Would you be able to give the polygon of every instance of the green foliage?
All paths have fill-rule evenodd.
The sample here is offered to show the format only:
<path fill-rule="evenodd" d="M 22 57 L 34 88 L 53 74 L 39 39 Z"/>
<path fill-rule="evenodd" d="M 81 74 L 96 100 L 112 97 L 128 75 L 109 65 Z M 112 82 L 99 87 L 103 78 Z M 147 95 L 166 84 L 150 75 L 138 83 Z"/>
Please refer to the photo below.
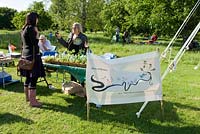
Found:
<path fill-rule="evenodd" d="M 9 8 L 5 7 L 0 7 L 0 29 L 13 29 L 14 27 L 13 23 L 10 21 L 13 19 L 14 15 L 17 11 L 14 9 Z"/>
<path fill-rule="evenodd" d="M 151 34 L 155 32 L 159 35 L 174 35 L 186 17 L 197 1 L 195 0 L 180 1 L 174 0 L 167 1 L 161 0 L 110 0 L 112 1 L 107 4 L 105 4 L 103 9 L 101 13 L 102 18 L 104 21 L 105 25 L 105 29 L 109 34 L 113 33 L 113 31 L 116 26 L 120 27 L 121 31 L 123 31 L 128 28 L 130 32 L 131 31 L 135 34 L 145 33 L 149 33 Z M 190 20 L 187 26 L 181 35 L 190 33 L 190 31 L 194 29 L 194 28 L 197 24 L 199 22 L 200 18 L 198 14 L 200 10 L 199 7 L 197 10 Z"/>
<path fill-rule="evenodd" d="M 110 35 L 112 35 L 113 34 L 115 29 L 117 28 L 115 27 L 119 27 L 122 31 L 126 29 L 127 28 L 125 23 L 126 21 L 126 16 L 129 16 L 130 15 L 125 8 L 125 5 L 129 3 L 126 2 L 126 0 L 119 0 L 121 1 L 116 0 L 112 0 L 109 4 L 104 4 L 103 11 L 102 9 L 101 16 L 102 20 L 104 20 L 105 25 L 104 30 Z"/>
<path fill-rule="evenodd" d="M 31 12 L 32 11 L 37 12 L 39 15 L 39 22 L 38 24 L 39 30 L 45 30 L 50 29 L 53 22 L 51 18 L 51 17 L 48 12 L 44 10 L 44 4 L 41 2 L 34 2 L 27 11 L 22 11 L 18 13 L 16 13 L 14 18 L 13 18 L 12 22 L 15 26 L 17 29 L 21 29 L 23 26 L 25 22 L 25 20 L 27 13 Z"/>
<path fill-rule="evenodd" d="M 44 2 L 38 2 L 34 1 L 32 5 L 31 4 L 28 10 L 31 11 L 37 12 L 39 15 L 39 20 L 38 24 L 39 30 L 44 31 L 42 30 L 47 30 L 51 28 L 51 26 L 53 23 L 52 19 L 49 13 L 44 9 L 45 7 L 43 3 Z"/>
<path fill-rule="evenodd" d="M 155 4 L 152 5 L 151 1 L 145 0 L 147 1 L 138 0 L 140 1 L 128 1 L 128 3 L 131 3 L 126 5 L 126 10 L 129 12 L 130 16 L 125 16 L 126 20 L 126 24 L 129 29 L 130 30 L 137 34 L 140 33 L 149 33 L 151 31 L 152 27 L 149 18 L 151 14 L 152 9 Z"/>
<path fill-rule="evenodd" d="M 103 6 L 104 1 L 102 0 L 52 0 L 52 4 L 50 8 L 50 11 L 55 24 L 54 25 L 55 29 L 67 30 L 71 30 L 71 27 L 74 22 L 78 22 L 82 24 L 84 32 L 87 29 L 93 29 L 94 31 L 99 30 L 101 30 L 103 26 L 102 25 L 102 21 L 99 14 L 100 13 Z"/>
<path fill-rule="evenodd" d="M 15 14 L 14 18 L 13 18 L 12 22 L 18 30 L 21 29 L 22 29 L 22 28 L 25 23 L 26 16 L 29 11 L 22 11 L 20 12 Z"/>
<path fill-rule="evenodd" d="M 59 51 L 59 55 L 55 57 L 53 56 L 49 56 L 44 59 L 45 62 L 48 63 L 55 63 L 63 65 L 71 64 L 72 65 L 74 63 L 78 63 L 73 65 L 74 66 L 86 65 L 87 58 L 86 55 L 81 54 L 84 52 L 78 51 L 80 52 L 76 55 L 72 54 L 75 52 L 71 51 L 65 51 L 63 52 Z"/>
<path fill-rule="evenodd" d="M 35 1 L 29 6 L 28 10 L 31 11 L 35 11 L 35 12 L 39 11 L 43 11 L 44 10 L 44 6 L 43 2 L 39 2 Z"/>
<path fill-rule="evenodd" d="M 73 17 L 76 15 L 71 13 L 70 14 L 70 10 L 71 10 L 69 5 L 71 1 L 72 0 L 69 0 L 69 3 L 66 2 L 66 0 L 52 0 L 52 2 L 51 0 L 52 4 L 50 8 L 50 12 L 54 23 L 53 25 L 54 27 L 52 28 L 57 29 L 65 29 L 69 28 L 70 23 L 72 23 L 70 19 L 68 19 L 70 15 L 71 16 Z"/>
<path fill-rule="evenodd" d="M 191 9 L 192 9 L 196 2 L 196 0 L 189 1 L 179 1 L 173 0 L 169 2 L 163 1 L 157 1 L 159 0 L 155 1 L 160 4 L 155 4 L 150 17 L 150 23 L 151 21 L 153 31 L 163 35 L 174 35 L 175 33 L 183 22 L 186 17 L 189 13 Z M 194 29 L 194 26 L 196 26 L 200 19 L 200 17 L 197 15 L 200 10 L 198 9 L 192 17 L 183 32 L 182 35 L 186 33 L 184 32 L 190 33 L 190 31 Z"/>
<path fill-rule="evenodd" d="M 89 30 L 96 31 L 100 31 L 102 30 L 104 26 L 103 26 L 104 24 L 102 19 L 100 18 L 101 12 L 103 9 L 104 4 L 104 0 L 88 0 L 87 7 L 87 13 L 86 24 L 85 24 L 87 29 Z"/>
<path fill-rule="evenodd" d="M 51 18 L 51 17 L 47 11 L 46 13 L 43 9 L 43 11 L 39 11 L 38 13 L 40 17 L 39 16 L 39 20 L 38 24 L 39 30 L 43 31 L 44 30 L 51 29 L 51 27 L 53 23 L 52 19 Z"/>

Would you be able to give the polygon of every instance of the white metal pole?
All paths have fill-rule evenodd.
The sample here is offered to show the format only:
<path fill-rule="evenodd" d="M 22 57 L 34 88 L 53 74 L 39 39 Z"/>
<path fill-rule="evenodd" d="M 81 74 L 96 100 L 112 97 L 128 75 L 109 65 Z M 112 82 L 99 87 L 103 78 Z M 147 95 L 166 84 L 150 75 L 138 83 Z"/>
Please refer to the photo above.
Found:
<path fill-rule="evenodd" d="M 139 112 L 136 113 L 138 119 L 140 117 L 141 113 L 144 109 L 148 103 L 148 101 L 145 101 L 139 111 Z"/>
<path fill-rule="evenodd" d="M 195 28 L 195 29 L 192 34 L 191 33 L 191 38 L 189 39 L 187 44 L 183 50 L 182 54 L 179 56 L 176 63 L 178 63 L 185 52 L 189 47 L 189 46 L 197 33 L 198 32 L 200 28 L 196 28 L 198 29 Z M 200 23 L 200 22 L 199 21 L 199 23 Z"/>
<path fill-rule="evenodd" d="M 167 52 L 168 50 L 171 46 L 174 41 L 177 37 L 182 31 L 185 26 L 191 17 L 198 7 L 200 3 L 200 0 L 197 1 L 197 2 L 188 15 L 182 24 L 179 28 L 178 30 L 168 45 L 161 55 L 160 59 L 163 59 L 161 58 L 166 57 Z"/>
<path fill-rule="evenodd" d="M 200 28 L 200 21 L 197 26 L 195 28 L 191 34 L 182 47 L 177 54 L 173 61 L 171 62 L 162 76 L 161 78 L 162 82 L 163 80 L 170 70 L 171 68 L 177 65 L 177 60 L 178 62 L 183 55 L 185 51 L 185 49 L 191 42 L 199 30 Z"/>

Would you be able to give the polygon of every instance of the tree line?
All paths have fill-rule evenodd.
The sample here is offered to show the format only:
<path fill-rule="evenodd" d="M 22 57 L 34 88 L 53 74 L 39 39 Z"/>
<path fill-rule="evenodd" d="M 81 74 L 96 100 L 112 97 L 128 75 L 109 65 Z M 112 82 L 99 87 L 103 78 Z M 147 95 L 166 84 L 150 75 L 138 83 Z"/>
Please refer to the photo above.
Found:
<path fill-rule="evenodd" d="M 36 1 L 31 4 L 29 8 L 25 11 L 18 12 L 14 9 L 4 7 L 0 7 L 0 29 L 19 29 L 23 26 L 26 14 L 31 11 L 35 11 L 39 14 L 40 18 L 39 25 L 40 30 L 45 30 L 49 29 L 58 30 L 71 30 L 71 25 L 75 22 L 79 22 L 83 25 L 84 31 L 104 31 L 107 35 L 112 35 L 118 26 L 121 32 L 127 30 L 135 34 L 139 34 L 150 33 L 148 34 L 156 33 L 160 35 L 174 35 L 177 30 L 197 1 L 198 0 L 51 0 L 51 6 L 48 10 L 45 10 L 45 3 L 49 2 L 50 0 L 44 0 L 44 2 L 36 2 Z M 182 34 L 186 35 L 191 32 L 200 20 L 200 8 L 198 8 L 187 25 Z"/>

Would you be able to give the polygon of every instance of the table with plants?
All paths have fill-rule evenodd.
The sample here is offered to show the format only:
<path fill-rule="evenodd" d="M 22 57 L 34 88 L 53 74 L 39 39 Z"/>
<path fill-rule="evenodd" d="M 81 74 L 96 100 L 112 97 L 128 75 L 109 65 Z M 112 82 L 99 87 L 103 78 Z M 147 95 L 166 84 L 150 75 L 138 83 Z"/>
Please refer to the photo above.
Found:
<path fill-rule="evenodd" d="M 86 70 L 86 66 L 87 56 L 85 55 L 79 54 L 75 55 L 71 53 L 63 54 L 62 52 L 62 54 L 55 56 L 48 56 L 44 58 L 43 63 L 46 70 L 51 70 L 49 69 L 55 70 L 59 70 L 68 72 L 70 74 L 76 78 L 81 83 L 85 81 Z"/>

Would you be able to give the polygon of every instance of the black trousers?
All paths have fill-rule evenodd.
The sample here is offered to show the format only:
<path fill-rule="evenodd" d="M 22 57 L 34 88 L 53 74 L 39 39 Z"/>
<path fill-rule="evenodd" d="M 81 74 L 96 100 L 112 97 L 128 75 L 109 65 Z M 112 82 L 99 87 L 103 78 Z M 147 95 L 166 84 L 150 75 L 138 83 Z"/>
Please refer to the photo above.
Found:
<path fill-rule="evenodd" d="M 26 87 L 29 87 L 29 89 L 36 89 L 36 85 L 37 83 L 38 77 L 26 77 L 26 79 L 24 83 L 25 88 Z"/>

